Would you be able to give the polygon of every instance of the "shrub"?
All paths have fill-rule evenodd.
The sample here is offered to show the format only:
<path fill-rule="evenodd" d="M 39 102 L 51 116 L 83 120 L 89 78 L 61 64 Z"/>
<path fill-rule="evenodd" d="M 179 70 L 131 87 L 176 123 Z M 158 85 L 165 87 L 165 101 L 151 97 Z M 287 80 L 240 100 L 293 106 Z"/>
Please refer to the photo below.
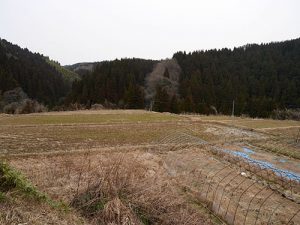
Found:
<path fill-rule="evenodd" d="M 20 102 L 14 102 L 7 105 L 3 107 L 3 112 L 9 114 L 26 114 L 30 113 L 43 112 L 47 111 L 47 108 L 43 105 L 34 100 L 29 99 L 25 99 Z"/>
<path fill-rule="evenodd" d="M 195 209 L 189 205 L 180 195 L 177 189 L 170 183 L 168 179 L 160 178 L 155 173 L 150 173 L 148 167 L 138 159 L 130 156 L 115 156 L 111 155 L 110 158 L 96 164 L 96 168 L 91 168 L 89 174 L 88 183 L 82 182 L 78 183 L 79 190 L 72 200 L 71 205 L 80 211 L 82 215 L 90 219 L 91 224 L 134 224 L 138 225 L 147 224 L 161 224 L 165 225 L 184 224 L 188 225 L 207 224 L 212 224 L 207 220 Z"/>
<path fill-rule="evenodd" d="M 47 111 L 46 107 L 34 100 L 28 99 L 24 99 L 19 105 L 19 106 L 16 111 L 16 114 L 25 114 L 39 112 L 43 112 Z"/>
<path fill-rule="evenodd" d="M 47 110 L 47 108 L 43 105 L 39 103 L 35 100 L 30 99 L 22 89 L 23 88 L 15 88 L 15 89 L 4 92 L 3 95 L 0 100 L 0 110 L 2 109 L 3 112 L 9 114 L 23 114 L 48 111 Z"/>
<path fill-rule="evenodd" d="M 271 116 L 273 119 L 282 120 L 287 120 L 285 119 L 291 120 L 295 120 L 300 121 L 300 109 L 287 109 L 281 110 L 277 109 L 272 112 Z"/>
<path fill-rule="evenodd" d="M 4 113 L 9 114 L 15 114 L 17 109 L 19 106 L 20 105 L 16 102 L 12 102 L 14 103 L 11 103 L 7 105 L 4 106 L 3 111 Z"/>
<path fill-rule="evenodd" d="M 101 104 L 93 104 L 91 107 L 92 110 L 97 110 L 104 109 L 104 106 Z"/>

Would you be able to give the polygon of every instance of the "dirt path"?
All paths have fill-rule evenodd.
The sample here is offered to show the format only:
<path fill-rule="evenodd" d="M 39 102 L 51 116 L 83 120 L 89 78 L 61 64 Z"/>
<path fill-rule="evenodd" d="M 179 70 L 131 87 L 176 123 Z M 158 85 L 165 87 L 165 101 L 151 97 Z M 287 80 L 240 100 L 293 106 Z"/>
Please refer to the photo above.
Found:
<path fill-rule="evenodd" d="M 300 126 L 286 126 L 284 127 L 278 127 L 264 128 L 259 128 L 256 130 L 261 130 L 265 131 L 266 129 L 266 131 L 271 130 L 278 130 L 283 129 L 296 128 L 300 128 Z"/>

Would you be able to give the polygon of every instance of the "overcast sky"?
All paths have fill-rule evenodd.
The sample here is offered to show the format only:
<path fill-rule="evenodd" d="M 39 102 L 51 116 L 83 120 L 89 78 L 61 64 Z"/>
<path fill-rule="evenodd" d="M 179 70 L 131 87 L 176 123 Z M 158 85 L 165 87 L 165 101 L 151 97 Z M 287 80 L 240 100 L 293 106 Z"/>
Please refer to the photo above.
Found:
<path fill-rule="evenodd" d="M 182 50 L 189 51 L 205 49 L 240 46 L 249 43 L 258 43 L 291 39 L 300 37 L 300 0 L 294 0 L 105 0 L 0 0 L 0 37 L 20 46 L 25 47 L 32 51 L 44 54 L 64 65 L 87 61 L 98 61 L 126 57 L 136 57 L 154 59 L 170 58 L 177 51 Z"/>

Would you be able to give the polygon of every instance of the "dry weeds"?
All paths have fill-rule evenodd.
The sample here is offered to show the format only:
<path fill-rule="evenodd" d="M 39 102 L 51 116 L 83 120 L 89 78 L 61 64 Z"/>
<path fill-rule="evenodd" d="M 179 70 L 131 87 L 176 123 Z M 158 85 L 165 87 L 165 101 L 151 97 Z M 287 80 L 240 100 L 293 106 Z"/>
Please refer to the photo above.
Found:
<path fill-rule="evenodd" d="M 66 202 L 76 209 L 91 224 L 207 224 L 223 223 L 214 214 L 232 224 L 254 224 L 287 223 L 296 224 L 300 221 L 299 206 L 272 188 L 268 180 L 275 174 L 260 170 L 258 176 L 249 172 L 249 165 L 237 162 L 228 163 L 222 155 L 213 155 L 207 146 L 198 143 L 199 138 L 221 146 L 225 144 L 246 144 L 250 143 L 277 144 L 281 130 L 250 130 L 254 128 L 294 126 L 294 122 L 275 122 L 268 120 L 261 120 L 221 118 L 209 118 L 206 122 L 202 118 L 177 116 L 175 119 L 169 115 L 160 114 L 148 117 L 152 113 L 136 111 L 126 113 L 117 111 L 83 111 L 85 112 L 48 113 L 40 121 L 45 125 L 37 126 L 40 122 L 32 122 L 33 126 L 24 125 L 33 118 L 27 117 L 15 120 L 12 116 L 0 128 L 0 145 L 2 153 L 16 153 L 13 157 L 6 155 L 12 165 L 20 170 L 42 191 L 47 193 L 54 199 Z M 176 136 L 176 133 L 184 131 L 189 135 L 193 135 L 195 138 Z M 7 216 L 9 210 L 14 211 L 17 205 L 11 204 L 5 208 Z M 163 138 L 165 135 L 174 132 L 175 136 Z M 62 116 L 64 120 L 62 125 L 52 125 L 60 122 Z M 281 141 L 283 148 L 289 144 L 285 141 Z M 288 133 L 289 137 L 294 134 L 294 130 Z M 28 207 L 34 213 L 38 210 Z M 33 117 L 43 117 L 44 113 Z M 56 119 L 49 123 L 49 118 Z M 157 141 L 161 137 L 164 141 Z M 262 145 L 261 152 L 265 151 Z M 3 117 L 1 121 L 8 119 Z"/>
<path fill-rule="evenodd" d="M 208 214 L 202 212 L 197 209 L 185 198 L 177 187 L 172 181 L 164 168 L 164 162 L 158 157 L 152 154 L 138 151 L 133 153 L 95 154 L 81 156 L 59 156 L 44 158 L 37 158 L 27 159 L 27 163 L 30 163 L 31 168 L 20 161 L 13 161 L 14 165 L 29 175 L 30 179 L 42 190 L 48 193 L 53 199 L 62 199 L 67 202 L 76 209 L 93 224 L 204 224 L 208 224 L 212 223 L 211 218 Z M 32 171 L 39 171 L 40 173 L 33 174 Z"/>
<path fill-rule="evenodd" d="M 45 203 L 37 202 L 31 199 L 20 197 L 15 197 L 17 196 L 11 197 L 7 196 L 5 202 L 0 202 L 0 224 L 7 225 L 15 225 L 20 224 L 25 225 L 41 225 L 50 224 L 73 225 L 82 225 L 87 224 L 84 219 L 79 216 L 74 212 L 63 212 L 59 210 L 54 209 Z"/>

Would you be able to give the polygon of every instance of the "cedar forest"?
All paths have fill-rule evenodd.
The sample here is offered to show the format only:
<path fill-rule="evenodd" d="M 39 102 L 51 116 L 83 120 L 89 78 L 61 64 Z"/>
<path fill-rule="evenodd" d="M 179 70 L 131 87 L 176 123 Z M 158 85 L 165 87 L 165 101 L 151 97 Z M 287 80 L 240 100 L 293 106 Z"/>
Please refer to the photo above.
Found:
<path fill-rule="evenodd" d="M 31 52 L 27 49 L 23 49 L 0 38 L 0 94 L 20 86 L 28 96 L 46 105 L 51 109 L 76 103 L 88 108 L 97 103 L 105 105 L 107 103 L 116 108 L 141 109 L 149 108 L 155 111 L 176 113 L 185 112 L 193 112 L 205 114 L 231 114 L 234 100 L 235 110 L 235 115 L 248 115 L 252 117 L 269 117 L 273 110 L 278 109 L 300 108 L 300 39 L 264 44 L 249 44 L 238 48 L 200 51 L 175 53 L 172 58 L 160 61 L 131 58 L 93 63 L 93 69 L 79 72 L 74 66 L 67 66 L 63 67 L 40 54 Z"/>

